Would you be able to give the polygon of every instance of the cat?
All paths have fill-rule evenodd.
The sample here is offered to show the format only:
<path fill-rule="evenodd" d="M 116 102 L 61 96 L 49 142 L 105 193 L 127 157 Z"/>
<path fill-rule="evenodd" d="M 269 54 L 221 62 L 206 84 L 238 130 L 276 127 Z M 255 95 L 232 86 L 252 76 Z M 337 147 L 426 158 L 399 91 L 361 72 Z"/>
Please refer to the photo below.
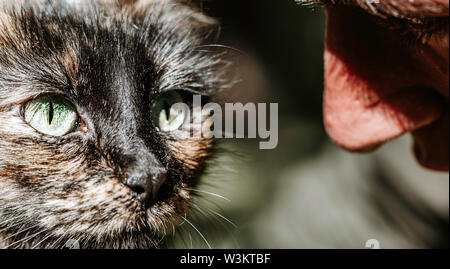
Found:
<path fill-rule="evenodd" d="M 214 155 L 214 140 L 204 138 L 191 138 L 182 134 L 196 130 L 184 130 L 176 124 L 183 115 L 171 109 L 171 104 L 181 100 L 189 103 L 195 93 L 211 99 L 218 92 L 230 87 L 227 75 L 229 64 L 221 53 L 207 48 L 214 41 L 218 26 L 215 20 L 205 15 L 190 2 L 169 0 L 98 0 L 22 1 L 0 1 L 0 246 L 4 248 L 64 248 L 67 241 L 76 241 L 80 248 L 158 248 L 167 233 L 183 222 L 192 199 L 192 188 L 197 184 L 208 162 Z"/>

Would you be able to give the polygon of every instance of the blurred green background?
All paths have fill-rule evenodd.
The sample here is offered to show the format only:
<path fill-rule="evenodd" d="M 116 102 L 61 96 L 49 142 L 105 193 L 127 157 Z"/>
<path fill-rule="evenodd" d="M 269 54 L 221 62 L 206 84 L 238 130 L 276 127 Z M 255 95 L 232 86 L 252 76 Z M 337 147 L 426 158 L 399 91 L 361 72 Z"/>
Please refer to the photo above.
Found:
<path fill-rule="evenodd" d="M 323 61 L 325 16 L 322 9 L 301 7 L 291 0 L 276 1 L 270 0 L 206 0 L 202 8 L 208 14 L 219 19 L 222 25 L 220 43 L 240 50 L 244 59 L 241 67 L 244 71 L 244 82 L 229 94 L 229 101 L 279 103 L 279 144 L 275 150 L 258 150 L 258 140 L 237 139 L 221 141 L 220 146 L 224 150 L 209 168 L 197 192 L 198 196 L 189 216 L 190 223 L 184 223 L 173 237 L 170 247 L 186 248 L 364 248 L 366 241 L 373 238 L 379 241 L 382 248 L 435 248 L 448 247 L 448 231 L 449 191 L 448 174 L 430 172 L 418 167 L 411 153 L 411 138 L 407 136 L 389 143 L 374 153 L 365 155 L 351 154 L 343 151 L 331 143 L 324 130 L 322 119 Z"/>

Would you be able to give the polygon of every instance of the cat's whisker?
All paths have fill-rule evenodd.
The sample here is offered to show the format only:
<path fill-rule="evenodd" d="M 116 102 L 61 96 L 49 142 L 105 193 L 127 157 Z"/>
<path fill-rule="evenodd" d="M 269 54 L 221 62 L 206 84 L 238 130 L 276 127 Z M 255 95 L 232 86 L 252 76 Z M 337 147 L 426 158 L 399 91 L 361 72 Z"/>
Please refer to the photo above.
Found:
<path fill-rule="evenodd" d="M 223 48 L 231 50 L 237 52 L 241 54 L 245 54 L 245 52 L 234 47 L 229 46 L 220 44 L 208 44 L 206 45 L 202 45 L 195 47 L 198 48 Z"/>
<path fill-rule="evenodd" d="M 66 238 L 66 243 L 61 245 L 60 248 L 61 249 L 65 247 L 69 247 L 67 245 L 67 243 L 73 241 L 77 241 L 79 244 L 79 240 L 73 238 L 75 237 L 72 235 L 68 238 Z M 64 233 L 61 237 L 61 241 L 64 237 L 65 239 L 65 235 L 68 233 Z"/>
<path fill-rule="evenodd" d="M 62 239 L 65 235 L 67 233 L 62 234 L 64 235 L 59 236 L 59 238 L 53 242 L 53 244 L 48 248 L 52 249 L 56 248 L 56 246 Z"/>
<path fill-rule="evenodd" d="M 26 243 L 27 242 L 40 234 L 46 231 L 44 230 L 41 231 L 36 233 L 29 236 L 25 237 L 20 240 L 16 241 L 5 247 L 3 248 L 6 249 L 7 249 L 13 246 L 22 242 Z"/>
<path fill-rule="evenodd" d="M 185 212 L 184 217 L 181 218 L 183 218 L 183 222 L 178 226 L 183 226 L 186 221 L 187 216 L 187 212 L 186 214 Z"/>
<path fill-rule="evenodd" d="M 191 231 L 188 231 L 189 238 L 190 242 L 190 249 L 193 249 L 193 240 L 192 236 Z"/>
<path fill-rule="evenodd" d="M 224 220 L 228 223 L 232 225 L 235 229 L 238 229 L 238 226 L 233 222 L 221 214 L 216 211 L 212 209 L 206 208 L 203 209 L 210 211 L 209 212 L 219 217 Z M 201 210 L 201 208 L 197 205 L 193 205 L 198 208 L 197 209 Z"/>
<path fill-rule="evenodd" d="M 186 245 L 187 248 L 192 249 L 193 247 L 193 240 L 191 232 L 191 230 L 190 229 L 186 229 L 184 230 L 188 230 L 187 231 L 189 238 L 189 243 L 190 241 L 189 245 Z M 183 221 L 180 225 L 180 227 L 185 228 L 184 223 L 186 223 L 187 213 L 185 213 L 183 220 Z"/>
<path fill-rule="evenodd" d="M 28 231 L 40 225 L 38 224 L 34 225 L 25 229 L 21 229 L 28 224 L 24 223 L 26 224 L 23 224 L 21 228 L 19 230 L 19 231 L 11 235 L 10 235 L 3 240 L 6 240 L 11 239 L 11 238 L 23 233 L 24 232 Z"/>
<path fill-rule="evenodd" d="M 187 218 L 182 217 L 189 225 L 193 227 L 195 231 L 199 234 L 204 241 L 210 250 L 211 248 L 212 250 L 211 246 L 202 233 L 198 230 L 196 226 L 190 222 Z"/>
<path fill-rule="evenodd" d="M 15 223 L 14 225 L 10 225 L 0 230 L 0 233 L 2 233 L 7 230 L 10 229 L 14 228 L 22 224 L 23 223 Z"/>
<path fill-rule="evenodd" d="M 45 230 L 41 230 L 43 231 L 38 232 L 27 237 L 27 239 L 22 243 L 25 244 L 26 244 L 37 236 L 44 232 L 45 232 Z M 14 249 L 23 248 L 19 245 L 15 247 L 14 248 Z"/>
<path fill-rule="evenodd" d="M 225 220 L 230 224 L 236 229 L 237 229 L 237 225 L 236 225 L 228 219 L 226 218 L 222 215 L 217 212 L 216 212 L 211 209 L 205 207 L 204 209 L 209 211 L 210 215 L 211 213 L 215 213 L 211 215 L 221 224 L 221 225 L 231 237 L 233 240 L 237 248 L 240 248 L 240 246 L 236 238 L 233 233 L 223 222 L 223 220 Z M 196 209 L 200 211 L 205 217 L 208 217 L 206 213 L 201 207 L 197 205 L 193 205 Z M 218 217 L 217 217 L 218 215 L 222 217 L 220 220 Z"/>
<path fill-rule="evenodd" d="M 11 221 L 21 217 L 23 216 L 16 216 L 11 218 L 10 218 L 4 221 L 0 222 L 0 225 L 5 224 L 3 223 L 11 222 Z"/>
<path fill-rule="evenodd" d="M 182 248 L 185 249 L 189 249 L 189 245 L 186 239 L 186 237 L 190 236 L 190 230 L 185 228 L 187 227 L 185 226 L 180 226 L 177 230 L 181 231 L 178 234 L 180 241 L 174 241 L 177 242 L 181 242 L 183 243 Z M 179 246 L 177 245 L 174 246 L 177 248 L 179 248 Z"/>
<path fill-rule="evenodd" d="M 20 230 L 14 234 L 7 236 L 9 237 L 4 238 L 5 242 L 6 241 L 11 238 L 21 233 L 22 232 L 22 228 L 26 226 L 26 224 L 20 222 L 18 223 L 17 223 L 4 229 L 5 230 L 15 228 L 19 226 L 21 226 L 17 229 Z"/>
<path fill-rule="evenodd" d="M 59 236 L 57 240 L 56 239 L 50 247 L 47 247 L 51 249 L 58 248 L 56 247 L 58 243 L 59 244 L 64 237 L 65 239 L 65 237 L 68 233 L 70 231 L 66 231 L 61 235 Z M 65 245 L 63 245 L 59 248 L 61 248 Z"/>
<path fill-rule="evenodd" d="M 191 188 L 187 188 L 188 190 L 200 193 L 208 194 L 209 195 L 223 199 L 228 202 L 232 202 L 231 200 L 221 195 L 214 193 L 206 191 L 204 191 L 196 189 Z"/>
<path fill-rule="evenodd" d="M 31 247 L 31 249 L 34 249 L 38 247 L 39 245 L 52 236 L 51 232 L 50 234 L 46 236 L 40 241 Z"/>
<path fill-rule="evenodd" d="M 238 229 L 238 226 L 232 221 L 223 215 L 211 209 L 207 209 L 210 211 L 215 215 L 226 221 L 226 222 L 230 224 L 236 229 Z"/>

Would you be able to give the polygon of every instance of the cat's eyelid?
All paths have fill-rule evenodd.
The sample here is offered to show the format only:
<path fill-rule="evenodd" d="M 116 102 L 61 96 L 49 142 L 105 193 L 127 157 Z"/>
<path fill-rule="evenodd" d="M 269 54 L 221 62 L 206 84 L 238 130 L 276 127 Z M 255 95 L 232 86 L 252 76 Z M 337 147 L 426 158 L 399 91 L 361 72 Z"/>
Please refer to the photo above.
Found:
<path fill-rule="evenodd" d="M 32 85 L 24 87 L 24 93 L 25 99 L 24 97 L 20 103 L 23 104 L 29 101 L 37 98 L 40 96 L 50 95 L 61 96 L 65 98 L 75 104 L 72 99 L 72 97 L 71 99 L 67 93 L 67 92 L 55 87 L 41 86 Z"/>
<path fill-rule="evenodd" d="M 21 102 L 21 106 L 22 106 L 28 102 L 37 98 L 45 96 L 54 96 L 61 97 L 67 100 L 68 101 L 78 110 L 78 107 L 76 103 L 71 97 L 59 90 L 54 90 L 56 91 L 47 91 L 35 94 L 30 96 Z"/>

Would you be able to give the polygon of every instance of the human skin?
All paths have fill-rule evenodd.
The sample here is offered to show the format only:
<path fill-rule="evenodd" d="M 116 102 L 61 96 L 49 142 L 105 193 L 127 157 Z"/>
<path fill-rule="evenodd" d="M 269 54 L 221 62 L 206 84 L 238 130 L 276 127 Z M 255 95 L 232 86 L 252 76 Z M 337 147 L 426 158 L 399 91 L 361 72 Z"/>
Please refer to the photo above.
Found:
<path fill-rule="evenodd" d="M 449 171 L 449 55 L 448 26 L 438 35 L 432 35 L 430 39 L 410 42 L 398 30 L 379 23 L 383 19 L 355 5 L 326 5 L 327 17 L 326 42 L 324 57 L 325 69 L 324 122 L 328 133 L 335 143 L 351 151 L 366 151 L 372 149 L 385 142 L 409 132 L 414 136 L 413 150 L 419 163 L 428 168 L 441 171 Z M 448 17 L 448 0 L 415 0 L 413 8 L 407 11 L 412 16 L 439 17 Z M 401 5 L 404 0 L 386 0 L 388 4 Z M 429 9 L 436 4 L 440 9 Z"/>

